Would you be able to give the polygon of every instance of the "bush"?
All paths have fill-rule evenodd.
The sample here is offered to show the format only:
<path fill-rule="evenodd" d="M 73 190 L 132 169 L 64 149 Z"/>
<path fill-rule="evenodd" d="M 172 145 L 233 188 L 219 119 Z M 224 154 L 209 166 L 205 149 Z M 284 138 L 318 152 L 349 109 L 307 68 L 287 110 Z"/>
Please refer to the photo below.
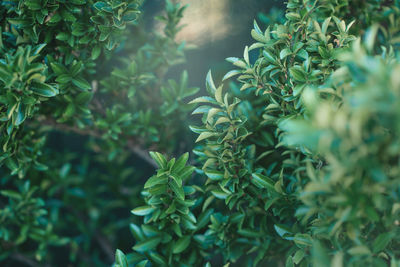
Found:
<path fill-rule="evenodd" d="M 140 11 L 142 0 L 118 1 L 90 1 L 84 0 L 62 1 L 29 0 L 25 1 L 1 1 L 0 6 L 0 36 L 0 179 L 1 183 L 0 210 L 0 261 L 7 266 L 47 264 L 51 265 L 106 266 L 113 262 L 115 247 L 129 247 L 132 239 L 123 233 L 128 229 L 130 219 L 129 208 L 137 204 L 142 180 L 156 165 L 146 152 L 151 146 L 167 153 L 180 153 L 191 148 L 190 142 L 183 142 L 190 137 L 185 118 L 192 108 L 186 99 L 199 89 L 188 87 L 188 76 L 185 71 L 177 82 L 166 75 L 168 69 L 184 60 L 184 44 L 175 41 L 184 7 L 167 2 L 162 15 L 157 18 L 164 27 L 163 32 L 149 32 Z"/>
<path fill-rule="evenodd" d="M 2 37 L 0 44 L 0 126 L 2 151 L 0 155 L 2 191 L 0 201 L 0 257 L 7 265 L 18 261 L 29 265 L 71 263 L 78 265 L 106 265 L 115 259 L 115 266 L 363 266 L 399 266 L 400 162 L 400 82 L 399 77 L 400 1 L 289 0 L 283 17 L 276 11 L 269 16 L 260 16 L 269 26 L 263 29 L 255 22 L 251 34 L 256 43 L 244 49 L 243 58 L 228 58 L 234 69 L 226 74 L 218 87 L 209 71 L 206 80 L 206 96 L 194 97 L 198 88 L 188 88 L 188 74 L 184 71 L 179 82 L 167 78 L 168 68 L 184 61 L 184 45 L 175 41 L 184 7 L 166 1 L 164 16 L 158 18 L 165 26 L 163 35 L 148 32 L 139 14 L 141 1 L 29 1 L 5 1 L 0 5 Z M 75 143 L 86 148 L 78 155 L 57 144 L 60 139 L 70 146 Z M 188 112 L 201 115 L 200 125 L 187 126 Z M 191 160 L 185 151 L 191 149 L 189 129 L 198 135 Z M 131 220 L 130 230 L 135 242 L 131 251 L 125 251 L 131 241 L 125 228 Z M 145 182 L 140 179 L 152 171 L 152 166 L 159 169 Z M 149 165 L 140 169 L 132 166 L 132 162 L 142 162 Z M 132 55 L 127 59 L 115 59 L 125 54 Z M 127 42 L 130 35 L 135 36 L 134 42 Z M 134 206 L 130 219 L 127 209 Z"/>
<path fill-rule="evenodd" d="M 227 58 L 236 68 L 226 74 L 223 81 L 236 77 L 236 83 L 230 83 L 227 89 L 215 85 L 210 72 L 207 77 L 206 85 L 209 96 L 196 98 L 190 103 L 202 103 L 193 113 L 202 115 L 202 125 L 190 127 L 198 136 L 199 145 L 194 150 L 199 166 L 196 179 L 184 184 L 183 190 L 191 184 L 197 192 L 180 200 L 177 193 L 166 197 L 160 186 L 145 187 L 143 193 L 147 205 L 134 209 L 132 213 L 144 217 L 144 224 L 130 226 L 137 241 L 129 258 L 129 262 L 144 264 L 148 261 L 155 265 L 184 266 L 209 265 L 223 256 L 219 265 L 235 263 L 239 266 L 271 265 L 302 266 L 364 266 L 398 266 L 398 223 L 399 181 L 396 177 L 399 162 L 398 151 L 397 100 L 399 87 L 396 81 L 399 13 L 399 2 L 383 3 L 376 1 L 349 2 L 345 1 L 288 1 L 284 24 L 271 25 L 262 31 L 255 21 L 251 34 L 257 43 L 245 48 L 243 58 Z M 147 181 L 169 181 L 172 192 L 177 175 L 170 160 L 169 168 L 161 164 L 156 179 L 152 177 Z M 190 208 L 181 209 L 171 203 L 162 209 L 156 203 L 170 203 L 172 197 L 173 202 Z M 185 181 L 183 173 L 179 180 Z"/>

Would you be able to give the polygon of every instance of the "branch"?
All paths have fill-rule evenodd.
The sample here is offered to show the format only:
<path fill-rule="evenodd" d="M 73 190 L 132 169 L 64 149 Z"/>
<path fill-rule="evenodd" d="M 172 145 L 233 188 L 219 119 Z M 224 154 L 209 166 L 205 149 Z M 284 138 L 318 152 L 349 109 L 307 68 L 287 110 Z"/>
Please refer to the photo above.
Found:
<path fill-rule="evenodd" d="M 107 239 L 102 235 L 98 232 L 96 232 L 95 235 L 95 237 L 99 244 L 102 250 L 103 250 L 107 257 L 110 262 L 114 262 L 114 250 Z"/>
<path fill-rule="evenodd" d="M 42 126 L 48 126 L 55 130 L 66 132 L 70 132 L 82 135 L 94 137 L 100 139 L 102 138 L 103 134 L 99 131 L 91 129 L 82 129 L 75 126 L 64 124 L 58 123 L 53 119 L 45 118 L 47 119 L 39 119 Z M 132 152 L 151 166 L 155 168 L 159 168 L 155 162 L 149 155 L 147 151 L 142 149 L 132 137 L 126 136 L 127 146 L 131 152 Z"/>
<path fill-rule="evenodd" d="M 20 262 L 32 267 L 39 267 L 44 265 L 41 265 L 35 261 L 29 258 L 22 254 L 18 253 L 14 253 L 10 255 L 10 259 L 11 258 L 16 261 Z"/>

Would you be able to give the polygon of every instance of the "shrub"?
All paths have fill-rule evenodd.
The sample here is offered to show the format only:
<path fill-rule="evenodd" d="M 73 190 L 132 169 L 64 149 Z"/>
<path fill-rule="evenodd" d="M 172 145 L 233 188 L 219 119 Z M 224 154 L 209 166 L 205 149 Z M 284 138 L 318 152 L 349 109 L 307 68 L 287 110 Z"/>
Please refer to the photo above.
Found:
<path fill-rule="evenodd" d="M 155 165 L 146 151 L 151 147 L 170 153 L 188 150 L 191 145 L 182 141 L 189 136 L 185 118 L 192 108 L 185 100 L 199 89 L 188 87 L 188 76 L 185 71 L 177 82 L 165 75 L 170 67 L 184 61 L 184 44 L 174 40 L 185 8 L 167 1 L 162 15 L 156 18 L 165 29 L 160 32 L 148 32 L 145 19 L 140 15 L 142 0 L 91 1 L 87 0 L 57 1 L 30 0 L 26 1 L 1 1 L 0 6 L 0 154 L 0 261 L 7 266 L 19 264 L 35 266 L 46 264 L 55 265 L 65 264 L 106 266 L 114 261 L 114 247 L 127 246 L 133 241 L 122 232 L 129 224 L 129 207 L 137 204 L 141 180 Z M 132 168 L 132 162 L 137 162 L 142 169 Z"/>
<path fill-rule="evenodd" d="M 182 215 L 198 218 L 195 226 L 176 223 L 180 230 L 163 228 L 170 205 L 159 211 L 150 201 L 156 198 L 147 187 L 143 192 L 148 205 L 145 213 L 131 212 L 145 218 L 142 226 L 133 224 L 132 229 L 137 242 L 128 260 L 133 263 L 140 260 L 143 265 L 148 261 L 155 265 L 184 266 L 208 266 L 222 256 L 221 264 L 235 263 L 239 266 L 273 265 L 300 266 L 364 266 L 398 266 L 398 223 L 399 181 L 396 175 L 399 163 L 398 150 L 397 100 L 399 87 L 397 82 L 399 2 L 363 1 L 288 1 L 284 24 L 271 25 L 262 31 L 255 21 L 251 34 L 257 43 L 245 48 L 243 58 L 227 58 L 236 68 L 224 75 L 223 82 L 234 77 L 237 83 L 231 83 L 227 89 L 222 85 L 216 87 L 210 72 L 207 77 L 206 86 L 209 96 L 196 98 L 190 103 L 202 103 L 193 113 L 202 115 L 202 125 L 190 127 L 197 135 L 199 144 L 194 151 L 198 165 L 196 179 L 183 185 L 193 185 L 196 191 L 191 199 L 196 203 L 178 211 Z M 153 177 L 148 181 L 167 181 L 172 185 L 178 173 L 169 178 L 164 175 L 172 170 L 172 163 L 165 173 L 165 166 L 157 174 L 158 180 Z M 118 251 L 117 264 L 124 265 L 122 252 Z M 147 243 L 157 237 L 157 242 Z M 176 217 L 171 212 L 170 219 Z"/>
<path fill-rule="evenodd" d="M 185 8 L 166 0 L 164 15 L 156 18 L 164 25 L 163 33 L 148 32 L 139 11 L 143 2 L 139 0 L 88 1 L 84 0 L 62 1 L 25 0 L 1 2 L 0 83 L 0 168 L 2 189 L 0 200 L 0 258 L 7 266 L 19 263 L 35 266 L 44 264 L 107 265 L 115 260 L 115 266 L 324 266 L 399 266 L 400 184 L 399 176 L 400 142 L 399 81 L 400 1 L 289 0 L 283 17 L 277 10 L 267 16 L 258 16 L 268 25 L 265 30 L 255 22 L 251 34 L 256 43 L 245 47 L 243 58 L 228 58 L 234 69 L 225 74 L 219 86 L 209 72 L 206 79 L 206 96 L 194 97 L 199 89 L 188 87 L 188 74 L 184 71 L 178 81 L 168 78 L 168 69 L 184 60 L 184 44 L 174 40 Z M 191 159 L 186 151 L 191 149 L 189 129 L 198 135 Z M 188 112 L 200 116 L 199 125 L 188 126 Z M 132 241 L 127 233 L 129 221 L 131 234 L 135 240 L 132 251 L 125 251 Z M 145 182 L 140 179 L 152 172 L 154 167 L 158 170 Z M 83 147 L 79 153 L 74 152 L 73 146 Z"/>

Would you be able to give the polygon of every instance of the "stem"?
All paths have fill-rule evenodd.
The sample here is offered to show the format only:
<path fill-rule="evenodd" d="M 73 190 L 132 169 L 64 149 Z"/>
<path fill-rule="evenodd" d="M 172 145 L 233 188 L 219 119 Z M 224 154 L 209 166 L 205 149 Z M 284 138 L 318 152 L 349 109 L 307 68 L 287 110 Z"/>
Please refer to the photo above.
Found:
<path fill-rule="evenodd" d="M 42 265 L 31 259 L 22 254 L 16 252 L 16 253 L 11 254 L 10 257 L 11 258 L 16 261 L 20 262 L 32 267 L 37 267 L 44 266 Z M 47 265 L 46 265 L 45 266 L 49 266 Z"/>
<path fill-rule="evenodd" d="M 65 124 L 58 123 L 53 119 L 48 118 L 40 120 L 41 126 L 50 126 L 52 129 L 64 132 L 70 132 L 75 133 L 80 135 L 89 136 L 101 139 L 103 134 L 99 131 L 91 129 L 83 129 L 73 126 Z M 126 137 L 127 142 L 127 146 L 131 152 L 132 152 L 151 166 L 158 169 L 156 162 L 149 156 L 148 151 L 142 149 L 132 137 Z"/>

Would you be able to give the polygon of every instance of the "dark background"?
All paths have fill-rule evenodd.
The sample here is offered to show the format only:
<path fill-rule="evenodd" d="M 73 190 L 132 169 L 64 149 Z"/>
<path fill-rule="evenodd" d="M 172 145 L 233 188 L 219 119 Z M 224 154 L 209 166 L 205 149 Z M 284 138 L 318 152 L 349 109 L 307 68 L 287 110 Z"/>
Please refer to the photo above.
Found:
<path fill-rule="evenodd" d="M 284 8 L 284 0 L 181 0 L 175 2 L 181 2 L 188 5 L 183 21 L 186 26 L 178 37 L 181 40 L 185 40 L 188 46 L 195 46 L 197 47 L 186 52 L 186 63 L 172 68 L 168 76 L 173 77 L 177 77 L 185 69 L 189 72 L 190 85 L 204 88 L 205 79 L 207 72 L 211 69 L 217 84 L 225 73 L 231 69 L 231 64 L 224 60 L 228 57 L 242 57 L 243 53 L 244 47 L 253 43 L 250 33 L 253 26 L 254 19 L 256 19 L 260 27 L 265 28 L 260 17 L 261 13 L 266 14 L 273 8 Z M 157 15 L 162 9 L 164 0 L 152 0 L 146 2 L 144 6 L 145 15 L 148 19 L 147 23 L 149 27 L 158 27 L 152 18 L 151 14 Z M 221 18 L 216 24 L 213 19 L 218 13 Z M 226 29 L 222 34 L 216 34 L 221 31 L 221 28 Z M 225 2 L 225 5 L 218 4 L 219 1 Z M 202 27 L 207 30 L 201 31 Z"/>

